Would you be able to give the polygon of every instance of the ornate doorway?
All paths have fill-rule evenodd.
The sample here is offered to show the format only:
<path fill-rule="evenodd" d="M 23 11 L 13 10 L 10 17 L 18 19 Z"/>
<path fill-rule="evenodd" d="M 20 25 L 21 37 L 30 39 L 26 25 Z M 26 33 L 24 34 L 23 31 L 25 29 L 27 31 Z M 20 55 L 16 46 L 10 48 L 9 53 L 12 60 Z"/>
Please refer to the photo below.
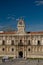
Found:
<path fill-rule="evenodd" d="M 21 50 L 19 53 L 19 58 L 22 58 L 23 56 L 23 52 Z"/>

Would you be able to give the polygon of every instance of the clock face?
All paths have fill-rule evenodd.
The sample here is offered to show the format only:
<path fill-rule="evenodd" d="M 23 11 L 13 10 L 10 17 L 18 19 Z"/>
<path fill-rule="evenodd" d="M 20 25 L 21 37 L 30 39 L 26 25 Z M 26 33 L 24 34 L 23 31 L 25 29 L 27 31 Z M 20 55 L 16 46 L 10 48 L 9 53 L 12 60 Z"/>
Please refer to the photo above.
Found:
<path fill-rule="evenodd" d="M 22 25 L 22 21 L 20 21 L 19 24 Z"/>

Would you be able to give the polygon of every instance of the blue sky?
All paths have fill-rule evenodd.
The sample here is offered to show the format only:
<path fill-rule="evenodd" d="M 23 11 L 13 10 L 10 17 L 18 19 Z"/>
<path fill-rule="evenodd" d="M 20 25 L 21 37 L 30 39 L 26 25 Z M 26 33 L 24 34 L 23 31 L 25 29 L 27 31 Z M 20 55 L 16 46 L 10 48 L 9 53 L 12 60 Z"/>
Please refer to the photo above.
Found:
<path fill-rule="evenodd" d="M 25 21 L 26 27 L 26 31 L 43 31 L 43 0 L 0 0 L 0 29 L 2 29 L 4 27 L 9 27 L 9 26 L 15 29 L 16 29 L 17 23 L 17 19 L 20 19 L 18 18 L 23 17 Z"/>

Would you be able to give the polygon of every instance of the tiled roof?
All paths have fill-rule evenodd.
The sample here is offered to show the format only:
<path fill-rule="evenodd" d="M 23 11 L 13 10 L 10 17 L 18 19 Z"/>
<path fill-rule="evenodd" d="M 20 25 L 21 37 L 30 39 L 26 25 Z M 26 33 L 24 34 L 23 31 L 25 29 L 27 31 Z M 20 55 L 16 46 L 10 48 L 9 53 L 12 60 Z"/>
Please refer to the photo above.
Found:
<path fill-rule="evenodd" d="M 12 31 L 14 32 L 0 32 L 0 34 L 16 34 L 16 31 Z"/>
<path fill-rule="evenodd" d="M 16 34 L 17 32 L 18 31 L 15 31 L 11 32 L 0 32 L 0 34 Z M 43 34 L 43 31 L 39 31 L 41 32 L 25 32 L 28 34 Z"/>
<path fill-rule="evenodd" d="M 26 32 L 29 34 L 43 34 L 43 31 L 39 31 L 41 32 Z"/>

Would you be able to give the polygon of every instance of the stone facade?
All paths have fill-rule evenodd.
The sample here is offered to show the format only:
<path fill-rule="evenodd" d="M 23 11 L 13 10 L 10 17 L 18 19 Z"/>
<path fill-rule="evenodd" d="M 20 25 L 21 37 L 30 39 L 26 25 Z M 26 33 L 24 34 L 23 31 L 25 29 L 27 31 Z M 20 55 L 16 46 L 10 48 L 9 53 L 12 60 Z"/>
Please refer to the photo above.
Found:
<path fill-rule="evenodd" d="M 17 29 L 19 30 L 12 32 L 0 32 L 0 56 L 7 56 L 16 58 L 20 57 L 23 58 L 21 57 L 26 58 L 43 58 L 43 32 L 27 32 L 25 31 L 25 27 L 24 20 L 20 19 L 18 22 Z"/>

